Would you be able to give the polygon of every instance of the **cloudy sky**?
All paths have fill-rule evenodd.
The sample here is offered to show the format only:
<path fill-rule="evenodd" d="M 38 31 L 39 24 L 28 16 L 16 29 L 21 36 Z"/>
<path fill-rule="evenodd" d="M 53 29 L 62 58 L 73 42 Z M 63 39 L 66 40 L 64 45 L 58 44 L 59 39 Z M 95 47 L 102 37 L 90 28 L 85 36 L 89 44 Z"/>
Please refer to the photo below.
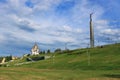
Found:
<path fill-rule="evenodd" d="M 87 47 L 89 43 L 89 14 L 93 12 L 93 20 L 95 39 L 95 45 L 100 45 L 113 43 L 118 42 L 120 42 L 120 0 L 0 0 L 0 56 L 9 55 L 11 54 L 17 56 L 21 56 L 26 53 L 30 53 L 30 50 L 32 46 L 33 46 L 35 42 L 37 43 L 41 50 L 45 50 L 49 49 L 53 50 L 57 48 L 61 48 L 64 49 L 66 43 L 69 49 L 74 49 L 78 48 Z"/>

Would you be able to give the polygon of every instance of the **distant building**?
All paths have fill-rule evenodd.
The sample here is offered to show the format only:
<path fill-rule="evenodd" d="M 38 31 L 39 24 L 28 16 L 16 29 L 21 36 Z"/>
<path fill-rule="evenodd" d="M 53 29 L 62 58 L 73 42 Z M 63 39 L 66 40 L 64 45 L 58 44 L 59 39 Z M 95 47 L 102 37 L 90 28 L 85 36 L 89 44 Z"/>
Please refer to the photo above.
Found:
<path fill-rule="evenodd" d="M 0 64 L 4 64 L 6 59 L 7 58 L 3 58 L 0 63 Z"/>
<path fill-rule="evenodd" d="M 18 59 L 19 58 L 15 56 L 11 56 L 11 59 L 14 60 Z"/>
<path fill-rule="evenodd" d="M 34 55 L 38 55 L 39 53 L 39 48 L 37 44 L 35 43 L 31 50 L 31 54 Z"/>

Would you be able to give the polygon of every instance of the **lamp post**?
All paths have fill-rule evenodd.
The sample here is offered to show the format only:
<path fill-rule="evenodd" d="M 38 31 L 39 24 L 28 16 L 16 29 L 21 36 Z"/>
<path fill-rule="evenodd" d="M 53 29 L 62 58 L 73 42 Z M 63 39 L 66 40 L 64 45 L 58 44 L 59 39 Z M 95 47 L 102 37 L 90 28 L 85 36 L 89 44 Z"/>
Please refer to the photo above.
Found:
<path fill-rule="evenodd" d="M 65 43 L 65 50 L 67 50 L 67 43 Z"/>

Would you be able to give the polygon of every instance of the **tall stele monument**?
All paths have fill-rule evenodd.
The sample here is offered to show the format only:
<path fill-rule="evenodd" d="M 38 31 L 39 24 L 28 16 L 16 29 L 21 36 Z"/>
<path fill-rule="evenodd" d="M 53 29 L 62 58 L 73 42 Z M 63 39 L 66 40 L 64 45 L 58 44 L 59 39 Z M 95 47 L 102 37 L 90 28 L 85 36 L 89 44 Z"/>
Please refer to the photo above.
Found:
<path fill-rule="evenodd" d="M 92 21 L 92 17 L 93 13 L 91 13 L 90 16 L 90 47 L 93 48 L 94 46 L 94 31 Z"/>
<path fill-rule="evenodd" d="M 37 44 L 35 43 L 31 50 L 31 54 L 34 55 L 38 55 L 39 53 L 39 48 Z"/>

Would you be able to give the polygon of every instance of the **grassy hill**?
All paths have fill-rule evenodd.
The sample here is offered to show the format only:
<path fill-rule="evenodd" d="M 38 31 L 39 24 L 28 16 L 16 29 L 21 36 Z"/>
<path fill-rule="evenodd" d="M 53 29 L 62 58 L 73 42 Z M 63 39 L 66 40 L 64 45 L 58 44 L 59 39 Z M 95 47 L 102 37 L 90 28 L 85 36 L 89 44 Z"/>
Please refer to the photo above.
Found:
<path fill-rule="evenodd" d="M 101 71 L 101 69 L 105 70 L 109 69 L 107 70 L 114 69 L 120 69 L 120 44 L 114 44 L 112 45 L 107 45 L 101 48 L 101 47 L 92 48 L 86 49 L 78 49 L 69 51 L 63 54 L 57 54 L 57 53 L 50 55 L 53 56 L 49 59 L 45 60 L 43 60 L 29 64 L 25 65 L 23 65 L 21 66 L 28 67 L 33 67 L 35 68 L 46 69 L 44 68 L 49 69 L 85 69 L 89 70 L 98 69 L 96 70 L 100 69 Z"/>
<path fill-rule="evenodd" d="M 26 64 L 20 65 L 14 65 L 16 64 L 24 62 L 26 62 L 26 58 L 20 59 L 22 60 L 17 60 L 13 62 L 7 63 L 11 66 L 9 67 L 4 67 L 0 68 L 0 77 L 4 79 L 0 79 L 1 80 L 39 80 L 120 80 L 120 44 L 113 44 L 111 45 L 106 45 L 102 47 L 91 48 L 85 49 L 80 49 L 72 50 L 59 54 L 58 53 L 43 55 L 46 56 L 51 56 L 51 58 L 45 60 L 41 60 L 39 61 Z M 19 77 L 22 76 L 21 79 L 16 78 Z M 12 76 L 12 74 L 15 75 L 17 76 Z M 6 76 L 7 75 L 9 76 Z M 27 77 L 28 76 L 30 77 Z"/>

